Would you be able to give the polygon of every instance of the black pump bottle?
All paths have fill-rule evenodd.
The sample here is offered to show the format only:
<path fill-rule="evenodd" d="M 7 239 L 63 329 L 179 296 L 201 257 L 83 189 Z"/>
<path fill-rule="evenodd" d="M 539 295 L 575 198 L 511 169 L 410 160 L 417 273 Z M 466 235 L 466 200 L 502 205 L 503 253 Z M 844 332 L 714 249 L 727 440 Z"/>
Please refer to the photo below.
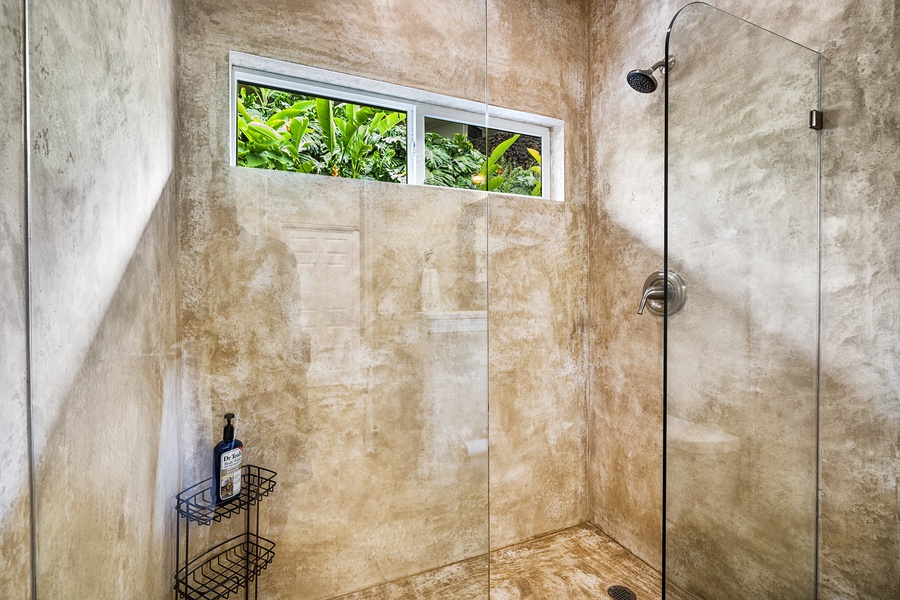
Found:
<path fill-rule="evenodd" d="M 216 505 L 230 502 L 240 497 L 241 485 L 241 469 L 243 445 L 241 441 L 235 438 L 235 429 L 231 422 L 235 417 L 233 413 L 228 413 L 224 415 L 227 422 L 223 432 L 223 439 L 214 447 L 213 468 L 213 482 Z"/>

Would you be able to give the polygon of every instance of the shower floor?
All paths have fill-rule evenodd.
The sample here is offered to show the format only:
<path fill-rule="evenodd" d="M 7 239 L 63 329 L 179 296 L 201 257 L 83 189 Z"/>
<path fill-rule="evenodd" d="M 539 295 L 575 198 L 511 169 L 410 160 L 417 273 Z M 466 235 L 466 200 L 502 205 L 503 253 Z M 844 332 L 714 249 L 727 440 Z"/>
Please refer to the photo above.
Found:
<path fill-rule="evenodd" d="M 339 597 L 339 600 L 467 600 L 487 597 L 486 590 L 490 585 L 490 600 L 564 600 L 609 598 L 605 590 L 614 585 L 623 585 L 635 592 L 638 600 L 659 600 L 661 596 L 661 578 L 657 572 L 591 524 L 584 524 L 492 552 L 489 573 L 487 556 L 477 557 L 413 576 Z M 667 600 L 689 600 L 688 595 L 667 589 Z"/>

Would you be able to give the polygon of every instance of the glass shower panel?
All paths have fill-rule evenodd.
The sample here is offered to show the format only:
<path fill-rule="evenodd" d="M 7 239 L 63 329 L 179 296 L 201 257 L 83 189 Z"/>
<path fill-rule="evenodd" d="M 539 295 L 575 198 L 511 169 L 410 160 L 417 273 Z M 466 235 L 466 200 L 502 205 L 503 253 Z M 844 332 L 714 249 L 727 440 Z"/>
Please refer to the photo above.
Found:
<path fill-rule="evenodd" d="M 667 42 L 670 65 L 667 81 L 667 268 L 682 275 L 687 285 L 687 304 L 667 319 L 666 444 L 666 520 L 665 573 L 668 583 L 706 600 L 773 598 L 814 598 L 816 581 L 818 234 L 818 135 L 808 127 L 809 111 L 819 107 L 819 54 L 708 5 L 697 3 L 686 6 L 673 20 Z"/>
<path fill-rule="evenodd" d="M 356 533 L 359 539 L 368 534 L 373 549 L 389 548 L 378 568 L 386 582 L 458 562 L 454 576 L 433 572 L 424 576 L 425 587 L 443 594 L 488 599 L 488 489 L 487 241 L 485 193 L 429 186 L 409 186 L 387 196 L 373 183 L 363 189 L 361 211 L 361 351 L 365 358 L 365 455 L 358 458 L 368 475 L 365 486 L 356 487 L 358 495 L 371 498 L 373 489 L 385 490 Z"/>
<path fill-rule="evenodd" d="M 433 594 L 488 600 L 488 524 L 487 251 L 486 192 L 421 185 L 400 185 L 369 181 L 347 181 L 346 194 L 327 180 L 327 195 L 314 193 L 293 199 L 288 210 L 318 215 L 292 219 L 291 245 L 297 253 L 301 290 L 307 289 L 303 318 L 312 349 L 307 381 L 308 405 L 315 414 L 309 455 L 315 476 L 299 483 L 295 504 L 301 514 L 287 516 L 285 536 L 305 559 L 302 575 L 288 561 L 279 572 L 279 598 L 293 598 L 299 579 L 310 597 L 330 598 L 349 593 L 352 600 L 384 597 L 394 590 L 421 589 Z M 433 0 L 404 8 L 405 16 L 395 15 L 365 41 L 373 52 L 382 47 L 400 47 L 418 67 L 404 76 L 386 70 L 388 81 L 478 103 L 476 127 L 485 127 L 485 0 L 458 0 L 441 6 Z M 340 239 L 356 262 L 339 271 L 333 245 Z M 433 69 L 447 53 L 458 57 L 453 69 Z M 321 248 L 321 258 L 306 260 L 300 256 L 309 247 Z M 420 45 L 419 36 L 426 26 L 437 44 Z M 341 310 L 329 310 L 328 300 L 346 305 Z M 346 206 L 339 216 L 331 209 Z"/>
<path fill-rule="evenodd" d="M 424 587 L 436 592 L 460 583 L 439 570 L 446 565 L 463 562 L 468 596 L 487 599 L 488 525 L 486 275 L 484 271 L 486 194 L 481 192 L 345 178 L 234 168 L 227 184 L 240 228 L 265 241 L 264 254 L 288 253 L 293 261 L 293 292 L 281 300 L 289 327 L 299 341 L 301 364 L 290 372 L 296 393 L 254 398 L 251 390 L 238 396 L 238 407 L 250 414 L 248 426 L 259 432 L 276 431 L 284 441 L 259 439 L 255 456 L 279 473 L 278 491 L 266 500 L 269 521 L 265 530 L 277 544 L 276 557 L 259 584 L 269 598 L 375 598 L 387 594 L 383 585 Z M 370 7 L 342 26 L 356 28 L 360 35 L 334 59 L 325 54 L 308 55 L 301 64 L 459 98 L 484 115 L 485 15 L 484 0 L 459 0 L 438 10 L 435 1 L 409 5 L 400 13 Z M 433 67 L 446 53 L 457 57 L 456 67 L 437 74 Z M 326 20 L 335 7 L 325 4 L 311 12 Z M 238 373 L 229 373 L 226 385 L 244 385 Z M 431 31 L 431 44 L 422 47 L 418 35 Z M 416 576 L 416 583 L 390 583 Z M 219 383 L 198 372 L 196 379 Z M 205 363 L 216 369 L 212 356 Z M 214 413 L 228 408 L 219 403 Z"/>

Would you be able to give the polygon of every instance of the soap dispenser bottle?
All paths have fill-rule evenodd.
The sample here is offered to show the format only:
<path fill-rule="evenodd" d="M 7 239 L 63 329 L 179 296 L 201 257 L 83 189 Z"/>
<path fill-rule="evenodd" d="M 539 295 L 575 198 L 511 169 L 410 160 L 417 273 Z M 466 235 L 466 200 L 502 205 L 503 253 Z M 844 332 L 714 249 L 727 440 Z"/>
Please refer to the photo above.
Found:
<path fill-rule="evenodd" d="M 223 439 L 214 447 L 213 468 L 213 481 L 216 505 L 232 501 L 240 496 L 241 484 L 241 469 L 243 445 L 241 441 L 235 438 L 235 430 L 231 420 L 235 418 L 233 413 L 225 414 L 226 423 L 223 433 Z"/>

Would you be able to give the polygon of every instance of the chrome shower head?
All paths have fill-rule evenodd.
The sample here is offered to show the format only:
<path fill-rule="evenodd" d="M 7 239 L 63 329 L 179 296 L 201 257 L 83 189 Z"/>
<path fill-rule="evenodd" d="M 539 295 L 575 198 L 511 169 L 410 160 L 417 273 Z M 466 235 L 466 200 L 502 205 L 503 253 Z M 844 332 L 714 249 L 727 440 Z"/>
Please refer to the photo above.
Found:
<path fill-rule="evenodd" d="M 663 76 L 675 65 L 675 57 L 669 56 L 667 60 L 657 62 L 648 69 L 636 69 L 629 72 L 626 77 L 628 84 L 635 90 L 641 93 L 652 93 L 658 88 L 658 82 L 652 73 L 658 69 Z"/>
<path fill-rule="evenodd" d="M 651 70 L 645 70 L 638 69 L 628 72 L 626 79 L 628 84 L 636 91 L 642 93 L 652 93 L 657 89 L 658 83 Z"/>

